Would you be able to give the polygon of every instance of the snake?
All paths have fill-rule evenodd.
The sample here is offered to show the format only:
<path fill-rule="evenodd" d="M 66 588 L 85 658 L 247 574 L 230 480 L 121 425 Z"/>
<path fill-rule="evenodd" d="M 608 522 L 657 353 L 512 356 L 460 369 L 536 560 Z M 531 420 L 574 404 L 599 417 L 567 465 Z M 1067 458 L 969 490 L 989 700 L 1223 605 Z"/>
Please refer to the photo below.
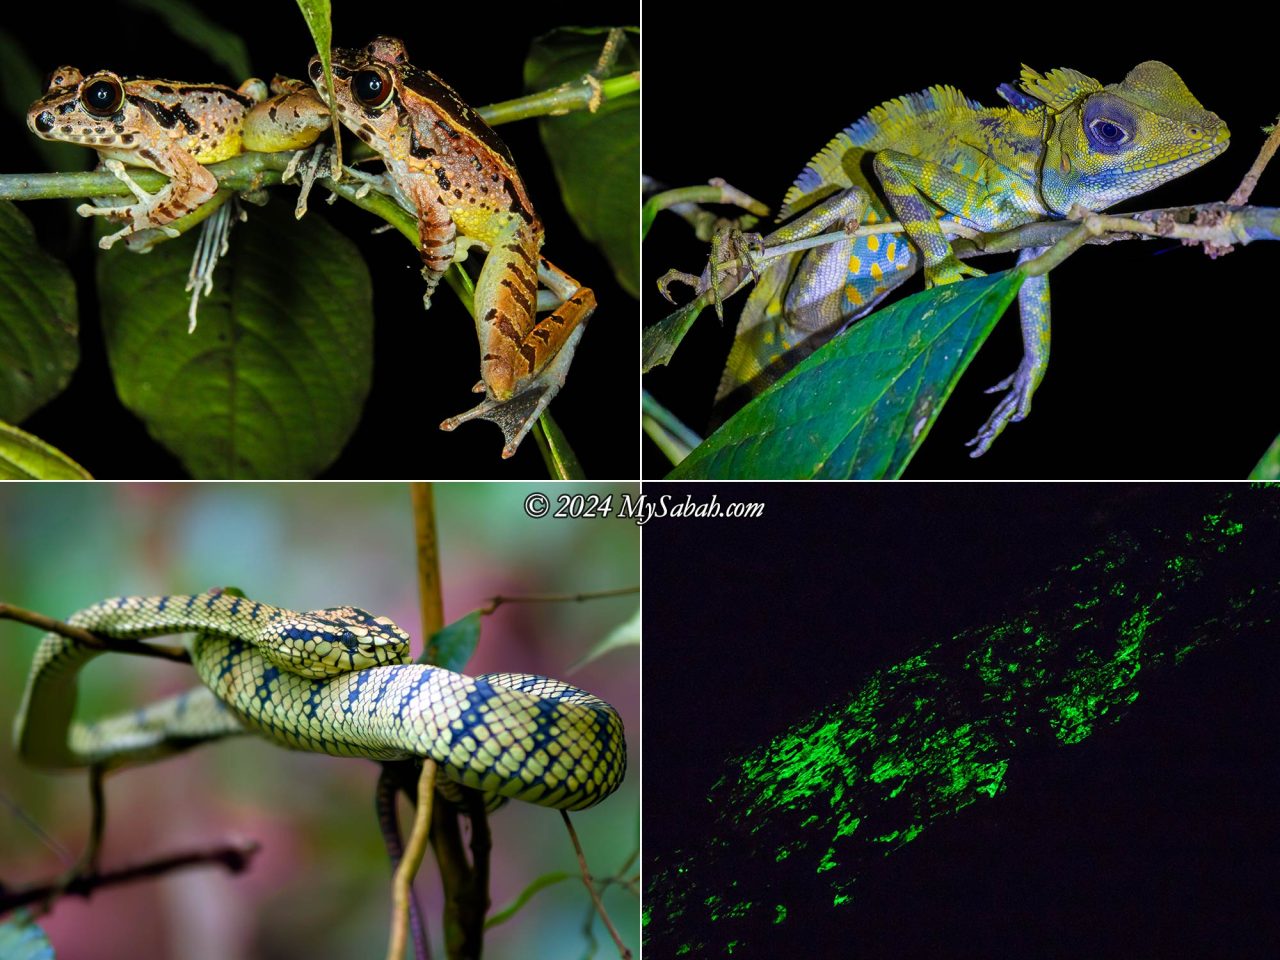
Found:
<path fill-rule="evenodd" d="M 71 616 L 67 622 L 102 637 L 135 640 L 192 632 L 190 658 L 202 685 L 135 710 L 88 723 L 74 719 L 78 676 L 82 666 L 105 651 L 82 640 L 48 632 L 37 649 L 14 726 L 18 753 L 31 766 L 56 769 L 87 767 L 107 769 L 157 760 L 216 738 L 252 732 L 286 748 L 384 761 L 431 757 L 446 780 L 482 791 L 493 804 L 508 798 L 566 810 L 580 810 L 602 801 L 620 785 L 627 767 L 622 719 L 609 703 L 562 681 L 532 674 L 492 673 L 473 677 L 409 660 L 409 636 L 389 619 L 349 606 L 299 613 L 216 588 L 201 594 L 107 599 Z"/>

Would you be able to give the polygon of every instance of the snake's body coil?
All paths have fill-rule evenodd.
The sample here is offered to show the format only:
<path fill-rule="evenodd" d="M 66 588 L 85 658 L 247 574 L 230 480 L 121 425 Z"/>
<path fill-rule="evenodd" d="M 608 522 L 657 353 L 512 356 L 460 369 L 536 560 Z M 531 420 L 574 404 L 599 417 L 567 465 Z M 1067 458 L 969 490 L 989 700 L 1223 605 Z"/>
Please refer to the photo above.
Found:
<path fill-rule="evenodd" d="M 49 767 L 114 766 L 156 759 L 198 743 L 250 729 L 285 747 L 329 754 L 388 760 L 431 756 L 447 778 L 492 794 L 570 810 L 594 805 L 615 790 L 626 772 L 625 744 L 620 717 L 609 704 L 573 686 L 544 677 L 522 674 L 491 674 L 473 677 L 407 661 L 407 636 L 389 621 L 350 607 L 301 614 L 217 591 L 187 596 L 116 598 L 75 614 L 69 622 L 104 636 L 136 639 L 193 631 L 192 662 L 204 685 L 137 711 L 88 725 L 73 722 L 77 671 L 99 652 L 55 633 L 46 635 L 36 655 L 16 724 L 19 751 L 30 764 Z"/>

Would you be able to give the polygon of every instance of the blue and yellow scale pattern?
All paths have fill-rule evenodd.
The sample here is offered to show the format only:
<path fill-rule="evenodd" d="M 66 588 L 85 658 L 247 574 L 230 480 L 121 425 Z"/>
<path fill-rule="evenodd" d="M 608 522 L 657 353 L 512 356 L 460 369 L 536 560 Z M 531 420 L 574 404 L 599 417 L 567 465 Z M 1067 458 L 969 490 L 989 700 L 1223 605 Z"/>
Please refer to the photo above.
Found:
<path fill-rule="evenodd" d="M 625 740 L 620 716 L 609 704 L 569 684 L 541 676 L 507 673 L 471 677 L 435 667 L 406 662 L 408 636 L 390 621 L 347 606 L 302 614 L 217 591 L 197 595 L 116 598 L 74 615 L 69 621 L 99 634 L 132 640 L 194 630 L 191 661 L 205 686 L 138 711 L 90 725 L 72 723 L 76 672 L 98 652 L 73 640 L 49 633 L 37 653 L 17 722 L 19 751 L 31 764 L 45 766 L 117 765 L 153 759 L 208 739 L 250 730 L 291 749 L 381 760 L 432 757 L 446 778 L 497 796 L 572 810 L 594 805 L 616 789 L 626 772 Z"/>
<path fill-rule="evenodd" d="M 745 305 L 716 397 L 722 415 L 770 385 L 816 348 L 866 313 L 922 266 L 927 287 L 951 283 L 983 272 L 958 260 L 945 228 L 952 225 L 986 233 L 1068 215 L 1075 206 L 1096 212 L 1203 165 L 1227 147 L 1228 127 L 1194 98 L 1176 72 L 1163 63 L 1148 61 L 1132 69 L 1123 82 L 1107 86 L 1070 68 L 1040 74 L 1024 65 L 1018 89 L 1006 83 L 997 90 L 1008 106 L 989 109 L 945 85 L 885 102 L 839 134 L 806 165 L 786 196 L 778 218 L 784 224 L 761 240 L 765 249 L 801 239 L 897 221 L 901 232 L 859 235 L 771 260 L 763 269 Z M 1027 277 L 1018 293 L 1025 355 L 1016 372 L 987 392 L 1007 392 L 971 444 L 980 455 L 1008 423 L 1024 418 L 1046 369 L 1049 349 L 1049 294 L 1047 274 Z M 1030 247 L 1020 252 L 1020 263 L 1032 259 L 1042 251 Z M 735 278 L 739 284 L 747 272 L 739 266 Z"/>

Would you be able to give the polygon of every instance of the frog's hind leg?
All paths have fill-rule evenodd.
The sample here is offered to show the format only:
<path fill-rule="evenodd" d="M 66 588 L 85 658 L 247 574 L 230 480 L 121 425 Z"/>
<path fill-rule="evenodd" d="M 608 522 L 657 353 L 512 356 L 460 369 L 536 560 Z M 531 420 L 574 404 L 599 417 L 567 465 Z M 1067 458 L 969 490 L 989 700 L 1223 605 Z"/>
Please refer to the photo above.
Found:
<path fill-rule="evenodd" d="M 481 372 L 485 400 L 473 409 L 442 422 L 441 429 L 450 430 L 471 419 L 484 418 L 497 424 L 504 433 L 503 458 L 512 456 L 522 440 L 562 386 L 578 342 L 596 303 L 594 293 L 538 256 L 538 239 L 527 223 L 515 222 L 493 243 L 476 286 L 475 305 L 477 332 L 482 351 Z M 544 320 L 535 320 L 539 279 L 562 301 Z"/>
<path fill-rule="evenodd" d="M 180 150 L 158 151 L 142 150 L 137 152 L 137 160 L 169 177 L 171 181 L 155 194 L 147 194 L 128 174 L 123 163 L 114 158 L 104 159 L 104 165 L 137 197 L 138 203 L 121 206 L 98 207 L 83 203 L 76 211 L 83 216 L 105 216 L 110 219 L 128 221 L 118 232 L 100 238 L 99 247 L 109 249 L 120 239 L 147 230 L 159 230 L 169 237 L 176 237 L 180 232 L 168 225 L 194 211 L 217 193 L 218 183 L 215 177 L 189 154 Z"/>

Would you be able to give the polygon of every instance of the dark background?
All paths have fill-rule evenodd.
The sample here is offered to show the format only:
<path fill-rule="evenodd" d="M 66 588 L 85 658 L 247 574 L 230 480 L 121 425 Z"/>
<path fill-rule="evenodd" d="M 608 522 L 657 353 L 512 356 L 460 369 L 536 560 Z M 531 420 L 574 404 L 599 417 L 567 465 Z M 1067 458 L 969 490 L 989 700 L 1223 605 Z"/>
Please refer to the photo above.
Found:
<path fill-rule="evenodd" d="M 1015 18 L 961 19 L 898 11 L 911 23 L 866 32 L 808 6 L 770 25 L 751 18 L 720 17 L 699 23 L 696 11 L 681 14 L 682 29 L 661 36 L 661 59 L 680 66 L 647 77 L 644 173 L 670 187 L 695 185 L 717 175 L 777 210 L 784 194 L 810 158 L 843 129 L 885 100 L 940 84 L 950 84 L 987 106 L 1002 105 L 995 87 L 1017 80 L 1022 62 L 1040 71 L 1070 66 L 1111 85 L 1144 59 L 1162 60 L 1176 69 L 1197 99 L 1229 123 L 1232 146 L 1208 165 L 1116 208 L 1134 210 L 1227 199 L 1251 164 L 1280 105 L 1263 61 L 1233 57 L 1228 68 L 1220 51 L 1201 45 L 1185 17 L 1152 18 L 1149 8 L 1136 8 L 1132 24 L 1120 5 L 1109 6 L 1102 27 L 1020 8 Z M 1245 477 L 1280 429 L 1274 398 L 1274 244 L 1258 243 L 1215 261 L 1174 241 L 1128 242 L 1080 251 L 1052 274 L 1053 341 L 1050 366 L 1027 421 L 1011 425 L 985 456 L 973 461 L 964 446 L 991 413 L 998 398 L 981 392 L 1015 370 L 1022 351 L 1015 308 L 1011 308 L 965 374 L 907 473 L 908 477 L 1005 478 L 1226 478 Z M 746 292 L 729 302 L 723 329 L 707 310 L 684 340 L 671 365 L 644 376 L 645 388 L 700 435 L 705 435 L 711 405 Z M 649 323 L 673 309 L 656 292 L 655 279 L 671 268 L 697 273 L 706 264 L 708 249 L 675 214 L 660 215 L 645 242 L 643 309 Z M 1261 206 L 1280 204 L 1280 171 L 1272 165 L 1250 201 Z M 645 476 L 663 477 L 671 465 L 649 440 L 644 441 Z M 1014 265 L 1010 255 L 969 261 L 991 273 Z M 915 276 L 896 295 L 908 295 L 923 287 Z M 688 300 L 687 288 L 676 287 L 680 303 Z"/>
<path fill-rule="evenodd" d="M 511 461 L 501 461 L 502 433 L 490 422 L 471 422 L 448 435 L 437 428 L 440 421 L 475 405 L 470 389 L 479 377 L 479 353 L 472 321 L 452 292 L 442 286 L 429 312 L 422 309 L 420 265 L 412 248 L 398 234 L 368 235 L 383 222 L 341 200 L 330 208 L 318 188 L 307 215 L 326 218 L 360 247 L 372 274 L 376 322 L 373 383 L 358 430 L 324 478 L 437 477 L 546 477 L 546 468 L 530 435 Z M 636 301 L 617 286 L 605 257 L 584 240 L 566 213 L 534 120 L 500 127 L 545 227 L 545 256 L 595 291 L 599 305 L 578 348 L 568 380 L 550 408 L 590 477 L 636 477 L 635 403 Z M 441 75 L 472 105 L 479 106 L 522 95 L 524 60 L 533 39 L 559 25 L 637 21 L 636 6 L 606 10 L 583 3 L 504 9 L 500 19 L 460 9 L 455 19 L 436 7 L 394 4 L 371 7 L 338 0 L 333 13 L 335 46 L 356 46 L 383 32 L 403 38 L 414 62 Z M 105 355 L 94 284 L 92 241 L 82 228 L 68 244 L 64 203 L 43 201 L 20 204 L 48 250 L 67 261 L 77 279 L 83 358 L 68 390 L 21 425 L 68 454 L 98 477 L 184 477 L 180 463 L 151 440 L 144 427 L 117 399 Z M 73 29 L 50 29 L 48 8 L 13 8 L 3 26 L 19 40 L 40 71 L 71 63 L 86 72 L 105 67 L 126 75 L 239 84 L 223 68 L 171 34 L 157 16 L 111 0 L 58 3 L 55 18 Z M 277 0 L 248 7 L 200 4 L 207 16 L 242 35 L 255 73 L 268 80 L 275 71 L 300 78 L 315 48 L 295 3 Z M 6 171 L 43 170 L 23 118 L 5 117 Z M 273 202 L 293 204 L 297 189 L 272 189 Z"/>
<path fill-rule="evenodd" d="M 696 850 L 713 832 L 717 809 L 703 801 L 727 758 L 755 748 L 812 712 L 855 691 L 871 671 L 899 661 L 922 645 L 1020 608 L 1024 591 L 1045 582 L 1052 567 L 1099 546 L 1109 531 L 1176 526 L 1199 513 L 1215 491 L 1202 485 L 844 485 L 739 484 L 647 486 L 646 493 L 767 504 L 763 519 L 654 519 L 644 529 L 646 663 L 645 856 L 651 868 L 679 846 Z M 1049 741 L 1023 745 L 1008 768 L 1006 793 L 936 822 L 916 841 L 894 852 L 855 886 L 847 913 L 830 913 L 841 929 L 793 927 L 796 956 L 831 957 L 1264 957 L 1280 951 L 1280 923 L 1272 893 L 1280 848 L 1280 823 L 1274 811 L 1280 757 L 1274 733 L 1280 726 L 1274 637 L 1259 636 L 1197 651 L 1183 667 L 1159 675 L 1123 720 L 1068 748 Z M 789 886 L 786 864 L 776 868 L 777 884 L 829 898 L 830 890 L 805 871 Z"/>

